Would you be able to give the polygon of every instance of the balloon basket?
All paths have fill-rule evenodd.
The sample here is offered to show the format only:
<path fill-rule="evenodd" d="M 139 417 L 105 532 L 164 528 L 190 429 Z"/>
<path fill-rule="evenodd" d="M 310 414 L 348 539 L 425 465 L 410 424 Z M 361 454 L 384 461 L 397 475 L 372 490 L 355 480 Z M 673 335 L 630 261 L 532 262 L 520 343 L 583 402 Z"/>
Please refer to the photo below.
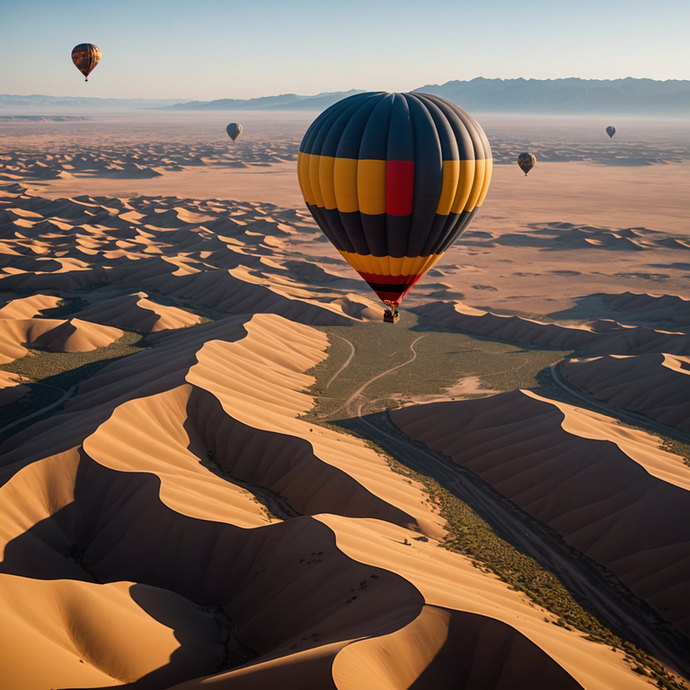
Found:
<path fill-rule="evenodd" d="M 399 313 L 396 307 L 386 309 L 384 313 L 383 320 L 386 323 L 397 323 L 400 317 Z"/>

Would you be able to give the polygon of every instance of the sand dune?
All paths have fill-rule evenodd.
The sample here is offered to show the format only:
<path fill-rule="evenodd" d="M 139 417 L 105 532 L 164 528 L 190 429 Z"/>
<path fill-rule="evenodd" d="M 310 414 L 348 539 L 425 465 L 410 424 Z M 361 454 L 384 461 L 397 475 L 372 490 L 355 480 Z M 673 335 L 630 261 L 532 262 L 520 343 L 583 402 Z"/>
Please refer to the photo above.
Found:
<path fill-rule="evenodd" d="M 675 426 L 684 431 L 690 431 L 690 358 L 664 354 L 649 354 L 635 357 L 605 356 L 593 359 L 569 360 L 562 367 L 563 375 L 574 385 L 592 394 L 596 398 L 615 406 L 640 412 L 671 426 Z"/>
<path fill-rule="evenodd" d="M 414 309 L 420 314 L 436 325 L 454 328 L 488 337 L 528 344 L 537 344 L 566 349 L 577 349 L 581 354 L 592 356 L 599 354 L 641 354 L 661 352 L 682 356 L 690 355 L 690 335 L 682 332 L 667 332 L 641 327 L 625 326 L 611 320 L 597 320 L 582 326 L 566 326 L 535 321 L 516 316 L 498 315 L 471 308 L 460 302 L 434 302 Z"/>
<path fill-rule="evenodd" d="M 83 352 L 106 346 L 118 340 L 124 334 L 121 330 L 91 323 L 74 318 L 67 320 L 45 319 L 0 319 L 0 362 L 9 362 L 24 356 L 28 351 L 24 345 L 56 352 Z"/>
<path fill-rule="evenodd" d="M 197 324 L 201 320 L 199 316 L 175 307 L 165 306 L 148 299 L 145 292 L 136 293 L 103 301 L 78 313 L 80 319 L 146 334 L 167 330 L 173 330 Z"/>
<path fill-rule="evenodd" d="M 606 295 L 602 296 L 603 301 L 619 313 L 628 317 L 647 322 L 669 322 L 681 328 L 690 326 L 690 301 L 674 295 L 663 295 L 659 296 L 627 292 L 619 295 Z"/>
<path fill-rule="evenodd" d="M 478 687 L 497 682 L 496 687 L 642 687 L 642 681 L 612 652 L 550 622 L 553 618 L 462 557 L 439 549 L 433 538 L 442 534 L 440 518 L 429 507 L 419 486 L 393 474 L 384 461 L 359 440 L 309 425 L 296 417 L 313 404 L 303 390 L 311 378 L 301 373 L 322 358 L 327 338 L 312 329 L 272 314 L 223 320 L 183 331 L 158 334 L 155 348 L 114 363 L 93 378 L 64 411 L 18 435 L 4 447 L 0 508 L 4 554 L 0 577 L 37 584 L 12 592 L 17 607 L 43 585 L 44 614 L 56 640 L 65 639 L 70 626 L 54 614 L 66 594 L 50 585 L 69 582 L 77 625 L 90 629 L 78 602 L 89 602 L 90 581 L 110 583 L 88 615 L 119 607 L 117 638 L 94 638 L 86 655 L 79 646 L 63 644 L 56 660 L 67 683 L 105 687 L 121 678 L 154 678 L 166 688 L 171 678 L 189 688 L 200 686 L 195 677 L 211 675 L 204 683 L 221 688 L 266 687 L 280 678 L 289 687 L 325 687 L 350 688 L 454 687 L 459 676 Z M 209 633 L 209 616 L 187 600 L 198 601 L 219 620 L 232 666 L 254 659 L 240 669 L 214 675 L 218 662 L 218 639 Z M 154 639 L 162 654 L 174 651 L 168 664 L 153 652 L 143 660 L 127 646 L 131 625 Z M 155 598 L 164 589 L 176 604 L 180 619 L 158 617 Z M 125 583 L 142 583 L 154 593 L 151 605 L 137 609 L 136 584 L 125 597 Z M 39 673 L 24 677 L 17 688 L 48 687 Z M 382 660 L 415 648 L 404 667 Z M 12 664 L 12 658 L 0 654 L 0 665 Z M 46 439 L 51 439 L 52 455 L 45 455 Z M 36 633 L 29 631 L 23 638 L 28 646 Z M 601 675 L 583 670 L 593 663 Z M 410 538 L 427 534 L 426 544 Z M 82 657 L 92 675 L 82 672 Z M 120 666 L 112 665 L 115 648 Z M 19 496 L 32 497 L 27 507 Z"/>
<path fill-rule="evenodd" d="M 475 472 L 528 513 L 552 527 L 579 550 L 611 569 L 626 585 L 686 634 L 690 629 L 690 603 L 684 594 L 690 573 L 690 559 L 685 554 L 690 536 L 687 524 L 677 518 L 690 508 L 690 471 L 681 458 L 659 450 L 657 440 L 641 432 L 625 429 L 597 414 L 542 398 L 529 392 L 515 391 L 479 400 L 433 404 L 400 409 L 391 413 L 394 422 L 407 434 L 439 450 Z"/>
<path fill-rule="evenodd" d="M 529 248 L 552 252 L 563 251 L 602 249 L 621 252 L 632 252 L 663 249 L 690 250 L 690 241 L 665 233 L 643 227 L 625 228 L 618 229 L 559 221 L 544 223 L 530 223 L 518 233 L 503 233 L 469 230 L 463 236 L 463 244 L 480 248 L 493 248 L 497 246 Z"/>
<path fill-rule="evenodd" d="M 28 297 L 11 300 L 6 302 L 4 306 L 0 308 L 0 319 L 30 319 L 37 316 L 41 316 L 43 311 L 57 307 L 62 300 L 58 297 L 50 295 L 37 294 Z"/>

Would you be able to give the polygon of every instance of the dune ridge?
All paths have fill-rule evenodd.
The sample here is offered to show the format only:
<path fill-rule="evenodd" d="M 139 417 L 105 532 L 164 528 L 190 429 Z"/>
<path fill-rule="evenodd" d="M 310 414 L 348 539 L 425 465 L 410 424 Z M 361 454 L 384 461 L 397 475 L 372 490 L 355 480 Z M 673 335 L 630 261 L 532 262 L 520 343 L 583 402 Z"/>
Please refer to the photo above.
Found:
<path fill-rule="evenodd" d="M 553 323 L 544 323 L 517 316 L 498 315 L 469 307 L 461 302 L 440 301 L 418 307 L 413 310 L 436 325 L 468 331 L 479 335 L 529 344 L 539 344 L 565 349 L 577 349 L 581 355 L 591 356 L 613 354 L 630 354 L 664 353 L 682 356 L 690 355 L 690 335 L 682 332 L 668 332 L 637 326 L 625 326 L 611 320 L 598 320 L 582 326 L 566 326 Z"/>
<path fill-rule="evenodd" d="M 48 350 L 54 352 L 85 352 L 109 345 L 123 336 L 123 330 L 95 324 L 75 318 L 65 320 L 51 319 L 0 319 L 0 363 L 11 362 L 26 355 L 29 347 Z"/>
<path fill-rule="evenodd" d="M 618 427 L 605 417 L 525 391 L 514 391 L 482 399 L 407 407 L 391 412 L 391 418 L 406 434 L 442 452 L 479 475 L 526 512 L 553 528 L 575 547 L 612 570 L 620 580 L 686 635 L 690 629 L 690 603 L 684 594 L 690 573 L 690 558 L 686 555 L 690 536 L 687 525 L 676 517 L 690 508 L 690 470 L 679 457 L 658 449 L 658 441 L 644 433 Z"/>
<path fill-rule="evenodd" d="M 572 359 L 565 361 L 561 368 L 561 372 L 569 382 L 598 399 L 614 406 L 643 413 L 661 422 L 690 432 L 690 358 L 659 353 L 629 357 L 612 355 L 589 359 Z"/>

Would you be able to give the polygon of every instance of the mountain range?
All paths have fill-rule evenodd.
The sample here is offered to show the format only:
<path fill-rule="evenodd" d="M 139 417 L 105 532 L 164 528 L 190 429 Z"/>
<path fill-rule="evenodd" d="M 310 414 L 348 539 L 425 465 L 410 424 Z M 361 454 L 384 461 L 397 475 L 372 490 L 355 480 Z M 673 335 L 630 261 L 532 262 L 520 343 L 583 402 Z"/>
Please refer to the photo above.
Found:
<path fill-rule="evenodd" d="M 547 80 L 525 79 L 487 79 L 481 77 L 468 81 L 453 80 L 440 85 L 430 84 L 414 90 L 442 96 L 473 112 L 529 113 L 595 115 L 632 115 L 678 117 L 690 115 L 690 80 L 674 80 L 660 81 L 630 78 L 611 80 L 589 80 L 577 78 Z M 321 111 L 341 99 L 362 91 L 354 89 L 346 92 L 327 92 L 314 95 L 287 94 L 249 99 L 218 99 L 210 101 L 187 101 L 183 99 L 106 99 L 73 97 L 0 95 L 0 107 L 43 108 L 99 108 L 103 107 L 139 109 L 159 108 L 192 111 Z"/>

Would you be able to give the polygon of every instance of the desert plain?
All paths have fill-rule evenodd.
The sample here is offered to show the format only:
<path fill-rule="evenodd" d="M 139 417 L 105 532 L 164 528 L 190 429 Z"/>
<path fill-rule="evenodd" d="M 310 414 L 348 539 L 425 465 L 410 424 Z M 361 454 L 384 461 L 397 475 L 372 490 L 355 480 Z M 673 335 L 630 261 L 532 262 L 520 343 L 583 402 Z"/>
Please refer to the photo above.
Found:
<path fill-rule="evenodd" d="M 399 324 L 382 324 L 383 306 L 322 235 L 303 203 L 294 169 L 299 143 L 314 113 L 100 112 L 72 115 L 3 115 L 0 131 L 0 687 L 15 690 L 106 688 L 342 690 L 687 688 L 690 669 L 690 127 L 686 122 L 618 118 L 613 140 L 604 135 L 608 119 L 477 115 L 491 142 L 496 166 L 487 200 L 470 227 L 405 300 Z M 538 165 L 525 177 L 513 162 L 524 149 L 537 155 Z M 242 121 L 245 133 L 233 144 L 223 130 L 232 119 Z"/>

